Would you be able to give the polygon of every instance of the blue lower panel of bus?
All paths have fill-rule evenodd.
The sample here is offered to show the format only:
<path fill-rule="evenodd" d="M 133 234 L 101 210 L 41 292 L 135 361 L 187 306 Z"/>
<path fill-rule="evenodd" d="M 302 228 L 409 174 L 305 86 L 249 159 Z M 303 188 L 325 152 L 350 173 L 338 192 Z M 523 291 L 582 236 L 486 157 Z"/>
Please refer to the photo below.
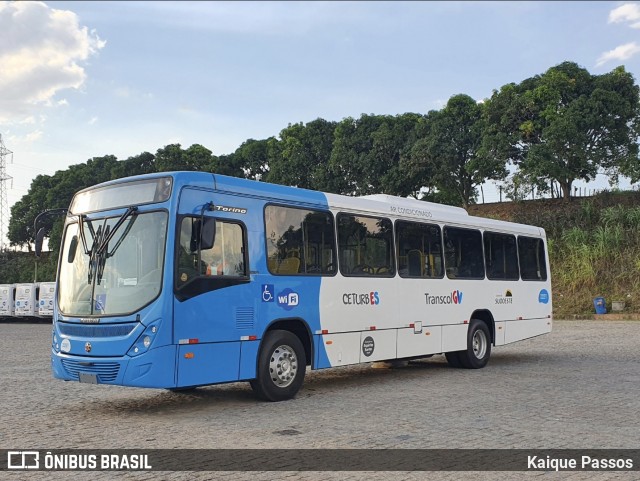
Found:
<path fill-rule="evenodd" d="M 51 361 L 54 377 L 67 380 L 141 387 L 164 388 L 187 387 L 251 379 L 255 377 L 256 369 L 256 359 L 260 342 L 256 341 L 180 345 L 171 345 L 157 348 L 135 357 L 90 357 L 70 355 L 52 351 Z M 176 381 L 176 358 L 177 360 L 177 384 Z"/>
<path fill-rule="evenodd" d="M 178 386 L 182 387 L 202 385 L 234 381 L 239 380 L 239 370 L 241 346 L 240 342 L 188 344 L 178 346 Z"/>
<path fill-rule="evenodd" d="M 139 356 L 132 358 L 128 356 L 118 357 L 95 357 L 75 356 L 57 353 L 53 349 L 51 358 L 54 377 L 66 380 L 95 382 L 101 384 L 113 384 L 130 386 L 160 388 L 168 388 L 175 387 L 175 366 L 176 346 L 170 345 L 153 349 Z"/>

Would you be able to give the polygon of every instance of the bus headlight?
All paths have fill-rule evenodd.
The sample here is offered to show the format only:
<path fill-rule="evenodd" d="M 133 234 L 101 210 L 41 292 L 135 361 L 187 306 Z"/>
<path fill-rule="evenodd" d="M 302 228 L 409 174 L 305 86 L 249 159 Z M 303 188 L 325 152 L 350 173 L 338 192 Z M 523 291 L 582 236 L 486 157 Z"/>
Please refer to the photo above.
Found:
<path fill-rule="evenodd" d="M 150 324 L 149 324 L 130 349 L 128 355 L 133 357 L 141 354 L 145 352 L 149 349 L 152 344 L 155 337 L 159 329 L 160 320 L 157 320 Z"/>

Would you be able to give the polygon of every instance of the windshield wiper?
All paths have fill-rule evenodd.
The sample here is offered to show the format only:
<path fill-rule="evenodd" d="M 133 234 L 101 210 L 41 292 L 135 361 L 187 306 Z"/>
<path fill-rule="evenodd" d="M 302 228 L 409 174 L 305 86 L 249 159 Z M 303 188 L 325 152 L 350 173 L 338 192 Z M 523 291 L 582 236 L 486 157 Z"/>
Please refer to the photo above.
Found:
<path fill-rule="evenodd" d="M 98 254 L 107 253 L 107 257 L 112 257 L 130 230 L 138 215 L 131 215 L 137 212 L 138 208 L 135 206 L 130 206 L 110 231 L 108 227 L 105 233 L 104 238 L 98 249 Z M 122 225 L 129 216 L 132 216 L 125 230 L 120 237 L 112 251 L 108 251 L 108 244 L 114 236 L 116 232 Z"/>
<path fill-rule="evenodd" d="M 104 230 L 102 224 L 93 235 L 93 240 L 92 245 L 88 253 L 89 257 L 88 284 L 91 284 L 93 279 L 94 273 L 97 269 L 98 264 L 100 261 L 98 252 L 104 233 L 108 228 Z"/>
<path fill-rule="evenodd" d="M 121 216 L 112 229 L 108 225 L 105 230 L 104 230 L 100 239 L 96 239 L 98 243 L 98 246 L 96 250 L 96 281 L 98 285 L 100 284 L 103 276 L 104 267 L 107 259 L 108 258 L 113 256 L 129 232 L 138 215 L 134 215 L 138 209 L 136 206 L 130 206 L 125 213 Z M 127 226 L 119 238 L 113 249 L 110 252 L 107 246 L 117 231 L 123 224 L 130 215 L 131 217 Z"/>
<path fill-rule="evenodd" d="M 89 255 L 91 251 L 88 247 L 84 230 L 84 220 L 87 215 L 82 214 L 78 215 L 79 228 L 79 232 L 82 243 L 83 249 L 85 255 Z M 92 237 L 92 241 L 95 245 L 95 241 L 96 235 L 93 226 L 90 220 L 86 222 Z"/>
<path fill-rule="evenodd" d="M 95 262 L 95 248 L 98 242 L 102 232 L 102 228 L 100 225 L 96 233 L 90 220 L 86 221 L 92 238 L 92 244 L 91 248 L 88 248 L 88 244 L 86 238 L 84 228 L 84 220 L 86 215 L 82 214 L 78 214 L 79 233 L 84 253 L 90 257 L 88 273 L 88 284 L 92 284 L 93 272 L 93 266 Z"/>
<path fill-rule="evenodd" d="M 83 246 L 84 253 L 89 256 L 88 284 L 91 284 L 95 276 L 98 286 L 101 282 L 107 257 L 112 257 L 130 230 L 137 216 L 132 214 L 137 213 L 138 206 L 129 206 L 113 227 L 100 225 L 95 232 L 90 221 L 87 224 L 92 237 L 92 244 L 89 249 L 84 230 L 84 215 L 79 215 L 79 223 L 80 235 Z M 132 216 L 125 230 L 120 237 L 114 248 L 110 252 L 107 247 L 115 234 L 129 216 Z"/>

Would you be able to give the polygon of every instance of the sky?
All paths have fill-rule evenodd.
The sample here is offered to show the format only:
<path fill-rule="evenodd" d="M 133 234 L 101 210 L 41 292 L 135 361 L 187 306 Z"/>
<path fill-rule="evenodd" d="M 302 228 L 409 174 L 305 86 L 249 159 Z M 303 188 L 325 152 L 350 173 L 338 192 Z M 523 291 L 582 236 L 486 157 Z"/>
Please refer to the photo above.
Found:
<path fill-rule="evenodd" d="M 440 109 L 452 95 L 464 93 L 479 101 L 509 82 L 520 82 L 564 61 L 574 61 L 593 74 L 605 74 L 621 64 L 640 80 L 640 2 L 557 1 L 529 2 L 426 2 L 342 1 L 278 2 L 134 1 L 0 2 L 0 134 L 6 148 L 14 152 L 6 169 L 12 180 L 6 182 L 9 206 L 26 194 L 35 175 L 51 174 L 94 157 L 112 154 L 122 160 L 145 151 L 153 152 L 171 143 L 204 145 L 218 155 L 232 153 L 244 140 L 275 136 L 290 123 L 309 122 L 317 118 L 336 121 L 366 113 L 391 115 Z M 485 189 L 486 202 L 497 201 L 497 190 Z M 607 187 L 606 178 L 598 179 L 595 186 Z"/>

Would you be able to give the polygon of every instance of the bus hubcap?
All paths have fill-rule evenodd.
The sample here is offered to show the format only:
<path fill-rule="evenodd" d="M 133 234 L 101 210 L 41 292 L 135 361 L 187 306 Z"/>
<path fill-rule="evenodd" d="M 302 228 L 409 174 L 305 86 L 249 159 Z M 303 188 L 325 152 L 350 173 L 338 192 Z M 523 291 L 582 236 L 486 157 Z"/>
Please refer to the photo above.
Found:
<path fill-rule="evenodd" d="M 269 368 L 272 381 L 279 387 L 287 387 L 292 383 L 296 375 L 298 367 L 297 359 L 295 353 L 291 347 L 285 345 L 281 345 L 274 350 L 271 357 Z"/>
<path fill-rule="evenodd" d="M 479 330 L 474 333 L 472 341 L 474 355 L 479 359 L 481 359 L 485 356 L 487 349 L 487 339 L 483 331 Z"/>

